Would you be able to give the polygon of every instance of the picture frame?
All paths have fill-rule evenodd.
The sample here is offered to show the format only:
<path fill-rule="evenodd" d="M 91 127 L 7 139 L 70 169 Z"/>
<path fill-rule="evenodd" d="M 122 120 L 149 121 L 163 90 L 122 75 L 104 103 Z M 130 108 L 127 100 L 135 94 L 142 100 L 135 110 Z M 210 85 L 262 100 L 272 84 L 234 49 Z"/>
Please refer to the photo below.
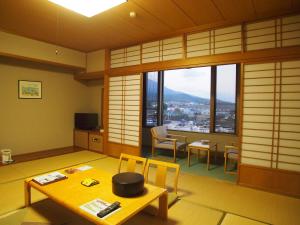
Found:
<path fill-rule="evenodd" d="M 42 99 L 42 82 L 40 81 L 33 81 L 23 80 L 19 80 L 18 83 L 18 95 L 19 99 Z"/>

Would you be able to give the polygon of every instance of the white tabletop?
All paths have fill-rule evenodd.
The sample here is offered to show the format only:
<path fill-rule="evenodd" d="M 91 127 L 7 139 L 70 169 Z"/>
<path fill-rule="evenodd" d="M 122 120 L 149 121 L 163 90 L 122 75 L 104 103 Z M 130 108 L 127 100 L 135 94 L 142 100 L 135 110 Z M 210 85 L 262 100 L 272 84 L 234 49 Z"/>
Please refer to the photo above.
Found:
<path fill-rule="evenodd" d="M 187 146 L 192 147 L 196 147 L 205 148 L 209 148 L 210 146 L 208 142 L 208 144 L 204 144 L 200 141 L 196 141 L 191 143 Z"/>

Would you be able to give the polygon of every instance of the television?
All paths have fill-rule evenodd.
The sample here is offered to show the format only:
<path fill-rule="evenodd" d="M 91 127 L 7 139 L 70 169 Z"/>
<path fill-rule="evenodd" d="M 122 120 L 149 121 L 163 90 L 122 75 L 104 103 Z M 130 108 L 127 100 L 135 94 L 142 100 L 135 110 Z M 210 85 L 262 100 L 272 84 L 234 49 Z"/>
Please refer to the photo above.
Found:
<path fill-rule="evenodd" d="M 75 123 L 75 127 L 76 129 L 89 130 L 93 130 L 98 128 L 98 114 L 96 113 L 75 113 L 74 118 Z"/>

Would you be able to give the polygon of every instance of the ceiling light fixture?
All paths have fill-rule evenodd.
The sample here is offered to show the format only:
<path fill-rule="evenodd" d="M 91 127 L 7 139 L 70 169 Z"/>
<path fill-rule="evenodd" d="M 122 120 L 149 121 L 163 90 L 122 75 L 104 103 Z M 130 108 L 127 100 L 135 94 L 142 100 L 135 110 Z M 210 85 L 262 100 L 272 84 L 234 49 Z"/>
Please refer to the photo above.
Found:
<path fill-rule="evenodd" d="M 59 5 L 68 9 L 74 11 L 87 17 L 91 17 L 102 12 L 121 4 L 125 2 L 127 2 L 127 0 L 88 0 L 90 1 L 82 0 L 47 0 L 49 1 Z"/>
<path fill-rule="evenodd" d="M 135 18 L 136 16 L 136 12 L 132 11 L 129 13 L 129 15 L 131 18 Z"/>

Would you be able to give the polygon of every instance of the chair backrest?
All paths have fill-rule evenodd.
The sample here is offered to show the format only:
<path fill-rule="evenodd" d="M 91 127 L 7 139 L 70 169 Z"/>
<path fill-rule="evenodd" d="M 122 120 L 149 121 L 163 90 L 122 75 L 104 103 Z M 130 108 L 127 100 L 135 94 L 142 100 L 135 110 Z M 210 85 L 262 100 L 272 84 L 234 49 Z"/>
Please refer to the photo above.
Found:
<path fill-rule="evenodd" d="M 224 146 L 225 154 L 227 154 L 227 156 L 225 157 L 231 158 L 236 158 L 237 153 L 238 155 L 239 153 L 239 148 L 237 146 L 231 145 L 226 145 Z M 236 155 L 234 157 L 232 157 L 232 155 Z"/>
<path fill-rule="evenodd" d="M 225 145 L 224 148 L 226 151 L 232 150 L 238 152 L 239 152 L 239 148 L 236 146 L 232 144 L 233 145 Z"/>
<path fill-rule="evenodd" d="M 151 128 L 151 132 L 154 137 L 166 138 L 168 134 L 167 131 L 166 127 L 164 126 L 159 126 Z"/>
<path fill-rule="evenodd" d="M 168 134 L 167 131 L 167 130 L 165 126 L 159 126 L 151 128 L 152 139 L 152 143 L 154 146 L 158 143 L 160 142 L 156 139 L 154 138 L 166 138 Z"/>
<path fill-rule="evenodd" d="M 171 168 L 175 169 L 174 185 L 174 189 L 175 193 L 177 193 L 178 179 L 180 169 L 180 165 L 179 164 L 166 162 L 156 160 L 148 159 L 147 161 L 145 175 L 144 174 L 146 184 L 149 180 L 149 168 L 153 166 L 156 166 L 156 172 L 154 184 L 157 186 L 164 188 L 166 188 L 166 181 L 168 169 Z"/>
<path fill-rule="evenodd" d="M 121 166 L 123 161 L 127 161 L 127 172 L 136 172 L 136 167 L 137 163 L 140 163 L 142 168 L 141 169 L 141 174 L 144 174 L 146 163 L 147 159 L 142 157 L 131 155 L 123 153 L 121 153 L 119 161 L 118 172 L 119 174 L 121 170 Z"/>

